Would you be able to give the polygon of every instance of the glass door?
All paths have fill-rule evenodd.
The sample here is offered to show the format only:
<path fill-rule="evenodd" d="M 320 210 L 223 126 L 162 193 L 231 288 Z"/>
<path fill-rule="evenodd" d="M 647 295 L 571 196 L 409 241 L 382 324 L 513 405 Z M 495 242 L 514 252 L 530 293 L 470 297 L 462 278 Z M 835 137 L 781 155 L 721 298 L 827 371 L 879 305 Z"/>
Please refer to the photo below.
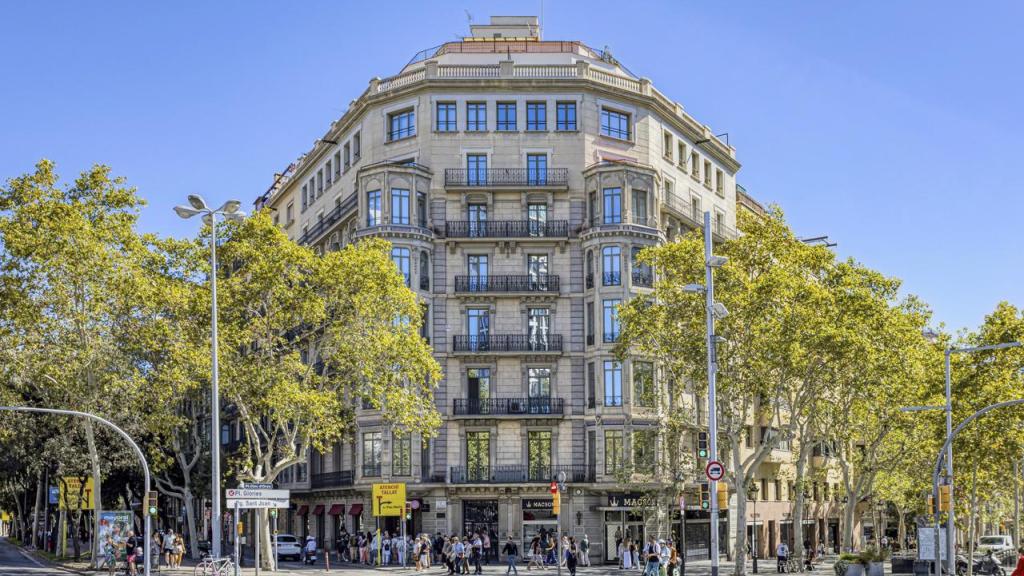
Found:
<path fill-rule="evenodd" d="M 470 351 L 485 351 L 489 349 L 489 309 L 468 309 L 468 334 Z"/>
<path fill-rule="evenodd" d="M 529 289 L 532 291 L 546 291 L 548 282 L 548 254 L 532 254 L 528 256 L 528 269 Z"/>
<path fill-rule="evenodd" d="M 469 237 L 486 237 L 486 224 L 488 217 L 486 204 L 468 204 Z"/>
<path fill-rule="evenodd" d="M 468 371 L 468 404 L 467 409 L 470 414 L 480 414 L 489 413 L 490 383 L 490 372 L 489 368 L 475 368 Z"/>
<path fill-rule="evenodd" d="M 544 236 L 546 232 L 546 226 L 548 218 L 548 208 L 546 204 L 528 204 L 528 223 L 530 236 Z"/>
<path fill-rule="evenodd" d="M 549 340 L 550 310 L 546 308 L 530 308 L 528 311 L 528 334 L 530 350 L 537 351 L 544 351 L 549 349 Z"/>
<path fill-rule="evenodd" d="M 469 255 L 467 266 L 469 273 L 469 283 L 468 287 L 470 292 L 481 292 L 486 291 L 488 274 L 488 255 Z"/>

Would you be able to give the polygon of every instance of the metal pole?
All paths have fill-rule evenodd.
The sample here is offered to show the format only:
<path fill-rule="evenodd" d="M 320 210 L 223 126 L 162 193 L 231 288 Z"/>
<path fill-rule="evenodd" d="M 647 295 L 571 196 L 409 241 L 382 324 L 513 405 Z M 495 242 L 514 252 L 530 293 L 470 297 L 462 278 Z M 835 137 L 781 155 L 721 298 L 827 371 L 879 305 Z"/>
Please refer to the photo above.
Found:
<path fill-rule="evenodd" d="M 127 433 L 117 426 L 105 419 L 89 413 L 70 410 L 29 407 L 8 406 L 0 406 L 0 411 L 16 411 L 80 416 L 88 418 L 110 427 L 128 442 L 141 462 L 144 474 L 144 494 L 150 493 L 151 481 L 149 467 L 144 454 L 139 447 Z M 145 556 L 147 560 L 144 564 L 144 576 L 150 576 L 150 566 L 149 557 L 150 553 L 151 519 L 148 513 L 144 515 L 144 536 Z"/>
<path fill-rule="evenodd" d="M 253 522 L 255 547 L 254 551 L 255 565 L 255 576 L 259 576 L 260 572 L 260 562 L 261 558 L 260 549 L 260 537 L 262 518 L 261 512 L 257 509 L 253 511 L 253 516 L 257 519 Z"/>
<path fill-rule="evenodd" d="M 757 523 L 756 502 L 756 497 L 753 503 L 753 516 L 752 551 L 752 566 L 754 575 L 758 573 L 758 565 L 757 561 L 758 557 L 757 540 L 758 527 Z"/>
<path fill-rule="evenodd" d="M 273 517 L 273 537 L 274 555 L 273 564 L 275 573 L 279 569 L 278 564 L 279 560 L 278 537 L 277 539 L 278 529 L 278 515 L 279 511 L 275 508 L 275 513 Z"/>
<path fill-rule="evenodd" d="M 211 492 L 212 516 L 215 520 L 212 535 L 212 552 L 214 557 L 219 558 L 222 552 L 221 543 L 222 520 L 221 514 L 220 479 L 220 429 L 218 365 L 217 296 L 216 230 L 216 216 L 210 212 L 211 238 L 211 292 L 212 300 L 211 333 L 211 360 L 212 364 L 211 393 Z"/>
<path fill-rule="evenodd" d="M 1021 545 L 1019 540 L 1020 530 L 1020 493 L 1019 470 L 1019 463 L 1016 459 L 1014 462 L 1014 518 L 1013 535 L 1014 541 L 1017 546 Z"/>
<path fill-rule="evenodd" d="M 235 557 L 234 566 L 235 576 L 239 576 L 239 569 L 241 560 L 240 549 L 240 542 L 238 530 L 239 518 L 239 504 L 236 500 L 233 521 L 233 533 Z"/>
<path fill-rule="evenodd" d="M 717 462 L 717 420 L 716 397 L 716 378 L 717 362 L 716 358 L 713 309 L 714 301 L 713 269 L 711 265 L 712 251 L 711 216 L 710 211 L 705 211 L 704 216 L 705 271 L 705 284 L 707 336 L 708 390 L 709 436 L 709 459 Z M 717 486 L 717 481 L 711 479 L 709 487 L 710 493 L 711 563 L 711 576 L 719 576 L 719 516 Z"/>
<path fill-rule="evenodd" d="M 561 533 L 561 528 L 560 501 L 559 504 L 559 512 L 556 516 L 556 533 L 555 535 L 557 543 L 557 556 L 556 560 L 557 576 L 561 576 L 562 572 L 561 567 L 561 560 L 563 555 Z"/>
<path fill-rule="evenodd" d="M 952 446 L 950 439 L 952 432 L 951 380 L 951 349 L 947 348 L 945 352 L 945 377 L 946 425 L 947 445 L 945 453 L 947 481 L 949 485 L 949 509 L 947 520 L 946 538 L 947 542 L 947 555 L 946 566 L 947 574 L 955 574 L 955 519 L 953 475 Z M 938 524 L 935 529 L 938 533 Z"/>

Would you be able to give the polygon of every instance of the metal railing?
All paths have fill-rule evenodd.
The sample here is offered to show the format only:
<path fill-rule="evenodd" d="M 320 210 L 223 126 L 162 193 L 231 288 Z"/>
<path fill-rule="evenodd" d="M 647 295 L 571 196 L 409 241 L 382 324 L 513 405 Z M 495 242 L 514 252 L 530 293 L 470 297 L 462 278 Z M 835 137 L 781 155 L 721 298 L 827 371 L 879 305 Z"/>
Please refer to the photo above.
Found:
<path fill-rule="evenodd" d="M 634 270 L 632 273 L 632 283 L 634 286 L 645 287 L 652 287 L 653 283 L 653 274 L 649 271 L 644 271 Z"/>
<path fill-rule="evenodd" d="M 564 415 L 564 402 L 563 398 L 541 397 L 531 397 L 529 398 L 491 398 L 479 399 L 457 398 L 453 400 L 453 414 L 457 416 L 474 415 L 491 415 L 495 416 L 508 415 Z"/>
<path fill-rule="evenodd" d="M 524 334 L 492 334 L 488 335 L 453 335 L 453 351 L 458 352 L 561 352 L 563 348 L 563 339 L 561 334 L 549 334 L 545 336 L 532 336 Z"/>
<path fill-rule="evenodd" d="M 472 276 L 460 275 L 455 277 L 455 291 L 475 293 L 480 292 L 559 292 L 559 275 L 545 275 L 506 275 Z"/>
<path fill-rule="evenodd" d="M 318 240 L 331 226 L 351 210 L 355 209 L 358 199 L 357 194 L 352 194 L 333 209 L 312 227 L 307 230 L 298 240 L 299 244 L 306 245 Z"/>
<path fill-rule="evenodd" d="M 311 489 L 338 487 L 339 486 L 351 486 L 354 482 L 354 472 L 350 470 L 346 471 L 340 471 L 312 474 L 310 478 L 310 485 Z"/>
<path fill-rule="evenodd" d="M 593 273 L 588 273 L 585 277 L 585 288 L 588 289 L 592 289 L 594 286 L 594 277 Z"/>
<path fill-rule="evenodd" d="M 362 464 L 362 476 L 367 477 L 380 477 L 382 474 L 382 465 L 379 463 L 375 464 Z"/>
<path fill-rule="evenodd" d="M 619 285 L 621 284 L 621 272 L 602 272 L 602 285 L 606 286 Z"/>
<path fill-rule="evenodd" d="M 515 186 L 519 187 L 568 186 L 568 169 L 562 168 L 535 169 L 529 168 L 486 168 L 476 169 L 450 168 L 445 170 L 445 186 L 480 187 Z"/>
<path fill-rule="evenodd" d="M 614 331 L 610 332 L 603 332 L 603 342 L 608 343 L 614 343 L 619 341 L 620 335 L 620 331 Z"/>
<path fill-rule="evenodd" d="M 518 464 L 516 465 L 474 466 L 454 466 L 450 468 L 450 483 L 455 484 L 480 483 L 547 483 L 557 479 L 560 472 L 565 472 L 567 482 L 594 482 L 594 477 L 586 464 L 560 465 L 528 465 Z"/>
<path fill-rule="evenodd" d="M 446 221 L 445 226 L 445 235 L 450 238 L 512 238 L 545 237 L 569 237 L 568 221 L 562 220 L 537 221 L 525 220 L 495 220 L 475 221 L 463 220 L 461 221 Z"/>

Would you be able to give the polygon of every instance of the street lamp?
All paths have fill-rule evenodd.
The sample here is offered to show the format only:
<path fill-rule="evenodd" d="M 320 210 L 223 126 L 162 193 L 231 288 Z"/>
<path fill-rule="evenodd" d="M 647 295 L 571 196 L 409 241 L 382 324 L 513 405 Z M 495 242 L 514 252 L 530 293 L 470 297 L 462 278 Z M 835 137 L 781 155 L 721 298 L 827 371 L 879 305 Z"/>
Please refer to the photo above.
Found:
<path fill-rule="evenodd" d="M 211 358 L 212 366 L 211 389 L 211 516 L 214 522 L 212 533 L 212 554 L 215 559 L 221 557 L 221 531 L 222 527 L 220 489 L 220 439 L 218 371 L 217 299 L 216 286 L 217 269 L 216 256 L 216 216 L 222 216 L 225 220 L 240 221 L 246 216 L 239 210 L 241 203 L 236 200 L 229 200 L 215 210 L 209 208 L 202 197 L 193 194 L 187 197 L 190 206 L 175 206 L 174 211 L 180 218 L 187 219 L 197 215 L 202 215 L 203 222 L 211 227 L 210 248 L 211 270 L 210 274 L 212 302 L 211 307 Z"/>
<path fill-rule="evenodd" d="M 748 491 L 748 498 L 753 502 L 752 541 L 751 545 L 752 557 L 752 570 L 754 574 L 758 573 L 758 565 L 757 561 L 758 557 L 757 539 L 758 527 L 758 516 L 756 511 L 757 497 L 759 492 L 759 488 L 756 483 L 752 483 Z"/>
<path fill-rule="evenodd" d="M 724 305 L 714 300 L 713 270 L 727 264 L 727 257 L 712 255 L 712 244 L 711 212 L 704 212 L 705 277 L 705 284 L 686 284 L 682 290 L 687 293 L 703 293 L 705 297 L 708 376 L 709 450 L 709 459 L 717 462 L 717 421 L 716 398 L 716 375 L 718 362 L 716 348 L 719 338 L 715 335 L 714 322 L 727 316 L 728 312 Z M 712 559 L 711 576 L 719 576 L 719 539 L 718 526 L 719 514 L 717 492 L 717 481 L 711 480 L 709 484 L 710 494 L 711 561 Z"/>

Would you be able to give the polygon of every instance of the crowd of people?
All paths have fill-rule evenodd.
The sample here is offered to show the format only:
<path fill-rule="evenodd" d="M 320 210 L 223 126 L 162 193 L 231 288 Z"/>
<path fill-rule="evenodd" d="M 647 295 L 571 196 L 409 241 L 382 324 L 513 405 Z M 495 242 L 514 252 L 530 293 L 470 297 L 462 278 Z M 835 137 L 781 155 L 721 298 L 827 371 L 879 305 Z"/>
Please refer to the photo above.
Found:
<path fill-rule="evenodd" d="M 682 559 L 672 539 L 666 541 L 662 539 L 649 538 L 647 542 L 635 541 L 628 537 L 617 542 L 617 550 L 620 569 L 628 569 L 643 570 L 643 576 L 675 576 L 677 570 L 681 567 Z"/>
<path fill-rule="evenodd" d="M 130 575 L 134 576 L 144 571 L 146 557 L 150 557 L 151 567 L 158 568 L 162 557 L 164 566 L 170 568 L 180 568 L 185 552 L 185 544 L 183 535 L 167 528 L 163 533 L 155 531 L 150 541 L 150 552 L 147 556 L 144 550 L 144 537 L 131 530 L 125 533 L 123 537 L 116 537 L 108 535 L 103 543 L 103 565 L 111 574 L 118 570 L 125 564 Z"/>

